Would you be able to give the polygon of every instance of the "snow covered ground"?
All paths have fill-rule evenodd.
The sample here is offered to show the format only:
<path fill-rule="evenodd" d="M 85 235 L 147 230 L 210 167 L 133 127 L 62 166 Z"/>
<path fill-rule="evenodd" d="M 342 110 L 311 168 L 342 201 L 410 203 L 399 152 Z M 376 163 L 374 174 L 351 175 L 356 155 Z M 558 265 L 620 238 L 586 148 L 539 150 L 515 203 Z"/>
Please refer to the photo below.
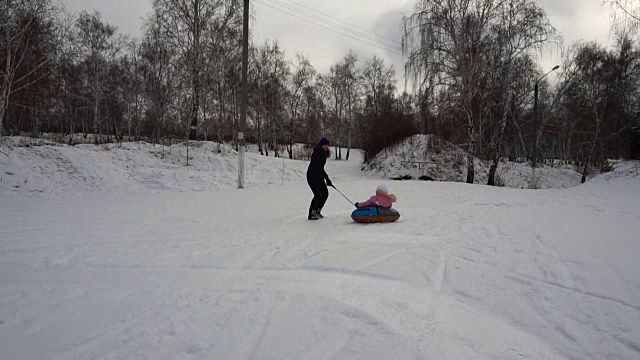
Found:
<path fill-rule="evenodd" d="M 189 167 L 186 166 L 187 149 L 184 143 L 170 146 L 155 145 L 142 142 L 128 142 L 117 144 L 67 146 L 46 141 L 7 136 L 4 141 L 12 147 L 0 155 L 0 195 L 10 194 L 30 197 L 81 195 L 88 193 L 144 193 L 173 191 L 186 192 L 233 188 L 237 187 L 238 154 L 228 145 L 221 145 L 219 154 L 217 144 L 210 142 L 192 142 L 189 151 Z M 246 186 L 281 185 L 304 179 L 308 162 L 261 156 L 255 150 L 246 154 Z M 362 155 L 355 151 L 353 160 L 362 161 Z"/>
<path fill-rule="evenodd" d="M 418 179 L 426 175 L 436 181 L 465 182 L 467 170 L 466 159 L 467 155 L 464 150 L 456 146 L 431 135 L 415 135 L 404 140 L 380 153 L 364 167 L 368 173 L 388 178 L 400 178 L 409 176 L 413 179 Z M 580 184 L 581 174 L 569 168 L 563 167 L 551 167 L 541 163 L 533 175 L 530 163 L 501 162 L 497 171 L 496 180 L 499 185 L 519 189 L 536 189 L 567 188 Z M 476 158 L 474 163 L 476 175 L 474 180 L 475 184 L 487 184 L 489 170 L 491 162 L 481 160 Z M 416 162 L 426 162 L 421 165 Z"/>
<path fill-rule="evenodd" d="M 440 182 L 386 182 L 397 197 L 401 219 L 395 224 L 360 225 L 349 220 L 351 205 L 332 189 L 323 220 L 314 223 L 305 219 L 310 194 L 303 177 L 305 162 L 284 162 L 288 172 L 282 187 L 281 160 L 249 157 L 248 190 L 234 190 L 233 154 L 194 153 L 194 167 L 174 169 L 171 156 L 146 165 L 148 155 L 132 155 L 115 148 L 99 150 L 81 168 L 64 169 L 64 158 L 78 163 L 85 157 L 71 147 L 51 151 L 51 169 L 22 168 L 19 148 L 13 148 L 11 165 L 2 164 L 2 172 L 28 178 L 29 191 L 4 185 L 0 190 L 0 359 L 78 359 L 640 359 L 640 181 L 637 163 L 617 163 L 614 170 L 584 185 L 566 189 L 532 191 Z M 329 162 L 328 169 L 337 187 L 356 202 L 368 198 L 381 180 L 362 177 L 358 158 L 350 162 Z M 128 170 L 113 168 L 111 176 L 100 169 L 122 156 L 135 165 Z M 133 185 L 103 186 L 107 175 Z M 156 169 L 147 173 L 137 170 L 138 165 Z M 91 179 L 92 169 L 104 178 Z"/>

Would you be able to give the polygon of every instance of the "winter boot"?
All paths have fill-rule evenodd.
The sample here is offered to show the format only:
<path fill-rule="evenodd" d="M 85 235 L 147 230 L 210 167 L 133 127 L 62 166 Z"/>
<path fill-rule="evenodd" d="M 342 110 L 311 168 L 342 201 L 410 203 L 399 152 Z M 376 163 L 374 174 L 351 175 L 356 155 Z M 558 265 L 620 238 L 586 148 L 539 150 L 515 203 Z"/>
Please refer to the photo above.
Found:
<path fill-rule="evenodd" d="M 311 211 L 308 216 L 308 220 L 318 220 L 320 219 L 316 213 L 316 211 Z"/>
<path fill-rule="evenodd" d="M 324 217 L 321 213 L 321 209 L 317 209 L 316 212 L 317 217 L 320 219 L 324 219 Z"/>

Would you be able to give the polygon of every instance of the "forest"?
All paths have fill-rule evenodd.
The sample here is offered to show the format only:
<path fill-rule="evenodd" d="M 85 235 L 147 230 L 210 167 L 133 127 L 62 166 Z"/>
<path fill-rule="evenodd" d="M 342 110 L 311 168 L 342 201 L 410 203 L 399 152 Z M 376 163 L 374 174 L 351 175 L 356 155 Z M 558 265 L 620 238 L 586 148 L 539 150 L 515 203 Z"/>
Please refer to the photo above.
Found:
<path fill-rule="evenodd" d="M 524 162 L 574 165 L 589 168 L 611 158 L 640 158 L 640 6 L 637 1 L 604 1 L 603 7 L 616 21 L 613 46 L 606 47 L 596 42 L 565 43 L 536 0 L 416 0 L 412 11 L 402 21 L 403 37 L 396 40 L 406 60 L 404 69 L 395 69 L 381 57 L 361 58 L 352 50 L 336 61 L 327 72 L 319 72 L 304 53 L 285 53 L 277 41 L 250 42 L 248 77 L 249 87 L 247 142 L 257 145 L 262 155 L 294 158 L 294 144 L 314 144 L 322 135 L 332 139 L 336 159 L 348 158 L 351 148 L 364 148 L 368 160 L 386 147 L 412 134 L 433 134 L 465 149 L 468 154 L 467 182 L 474 182 L 473 157 L 494 161 L 488 181 L 491 186 L 501 159 Z M 53 0 L 1 0 L 0 5 L 0 136 L 50 136 L 63 143 L 139 141 L 151 142 L 197 140 L 236 144 L 240 115 L 243 0 L 152 0 L 152 10 L 142 23 L 143 35 L 137 39 L 122 34 L 96 11 L 71 15 Z M 562 62 L 552 68 L 541 68 L 539 58 L 552 49 L 562 52 Z M 404 84 L 397 84 L 397 72 L 406 77 Z"/>

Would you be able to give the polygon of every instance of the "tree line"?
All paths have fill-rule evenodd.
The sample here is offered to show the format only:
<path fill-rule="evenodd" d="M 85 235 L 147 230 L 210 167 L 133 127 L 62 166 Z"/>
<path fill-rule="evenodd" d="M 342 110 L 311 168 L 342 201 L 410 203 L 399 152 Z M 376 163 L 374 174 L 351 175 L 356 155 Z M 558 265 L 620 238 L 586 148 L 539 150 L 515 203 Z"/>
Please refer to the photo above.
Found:
<path fill-rule="evenodd" d="M 415 133 L 434 134 L 468 150 L 467 181 L 474 182 L 474 156 L 492 161 L 489 183 L 493 184 L 501 160 L 565 163 L 588 167 L 608 158 L 637 158 L 640 154 L 640 42 L 637 31 L 637 7 L 619 1 L 611 2 L 618 19 L 625 18 L 625 26 L 616 29 L 616 44 L 608 49 L 594 42 L 581 42 L 564 49 L 544 10 L 533 0 L 416 0 L 413 12 L 404 17 L 401 44 L 407 61 L 404 70 L 408 85 L 403 93 L 396 82 L 396 70 L 378 57 L 360 59 L 351 51 L 324 72 L 319 72 L 304 54 L 286 54 L 275 40 L 250 45 L 249 78 L 248 141 L 258 145 L 261 154 L 294 157 L 294 143 L 312 144 L 321 136 L 330 137 L 337 146 L 336 158 L 348 158 L 351 147 L 365 148 L 367 160 L 392 143 Z M 242 0 L 152 0 L 152 12 L 145 18 L 140 38 L 125 37 L 96 12 L 84 12 L 71 17 L 52 0 L 1 0 L 0 5 L 0 62 L 2 79 L 0 97 L 0 136 L 27 134 L 34 137 L 51 132 L 73 145 L 78 135 L 97 143 L 127 140 L 160 141 L 165 138 L 196 139 L 237 144 L 240 109 L 241 79 Z M 540 55 L 555 48 L 563 51 L 563 63 L 552 76 L 538 64 Z M 540 88 L 536 103 L 534 87 Z"/>
<path fill-rule="evenodd" d="M 76 17 L 70 17 L 50 0 L 3 0 L 2 43 L 3 85 L 0 106 L 3 135 L 28 134 L 36 138 L 44 133 L 54 133 L 74 144 L 74 134 L 80 134 L 97 144 L 125 139 L 157 142 L 166 137 L 236 143 L 240 112 L 241 72 L 242 0 L 153 0 L 152 13 L 145 19 L 141 38 L 130 38 L 118 33 L 117 29 L 103 20 L 98 12 L 83 12 Z M 258 145 L 261 154 L 280 156 L 283 148 L 292 158 L 294 143 L 314 143 L 322 134 L 347 151 L 337 150 L 336 157 L 348 157 L 351 146 L 361 146 L 367 135 L 368 124 L 391 108 L 396 112 L 400 109 L 394 70 L 378 57 L 359 59 L 355 53 L 349 52 L 325 73 L 319 73 L 302 53 L 289 57 L 275 41 L 250 45 L 249 84 L 249 141 Z"/>
<path fill-rule="evenodd" d="M 408 57 L 406 72 L 413 80 L 419 101 L 417 115 L 424 124 L 425 132 L 438 134 L 468 149 L 467 182 L 474 181 L 474 156 L 492 161 L 488 183 L 493 186 L 497 167 L 501 158 L 532 160 L 534 167 L 537 160 L 582 165 L 586 174 L 589 166 L 600 163 L 607 158 L 640 157 L 639 138 L 640 106 L 640 42 L 632 27 L 617 30 L 617 41 L 614 49 L 607 49 L 594 42 L 580 42 L 565 50 L 557 81 L 552 84 L 546 76 L 551 69 L 542 69 L 536 60 L 549 46 L 560 47 L 558 35 L 543 9 L 533 0 L 419 0 L 415 6 L 415 12 L 404 19 L 405 31 L 403 47 Z M 540 91 L 536 105 L 536 83 Z"/>

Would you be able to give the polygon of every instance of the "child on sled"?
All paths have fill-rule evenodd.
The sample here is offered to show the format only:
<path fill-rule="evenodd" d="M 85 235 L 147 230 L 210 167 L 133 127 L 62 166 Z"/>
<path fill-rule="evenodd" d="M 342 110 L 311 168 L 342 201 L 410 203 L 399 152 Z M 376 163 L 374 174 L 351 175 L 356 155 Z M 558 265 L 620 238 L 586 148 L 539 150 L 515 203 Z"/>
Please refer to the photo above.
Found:
<path fill-rule="evenodd" d="M 395 203 L 397 200 L 396 196 L 392 194 L 389 194 L 387 187 L 385 185 L 381 185 L 377 187 L 375 195 L 368 200 L 360 203 L 358 202 L 355 203 L 356 208 L 363 208 L 375 206 L 386 208 L 391 208 L 393 203 Z"/>

